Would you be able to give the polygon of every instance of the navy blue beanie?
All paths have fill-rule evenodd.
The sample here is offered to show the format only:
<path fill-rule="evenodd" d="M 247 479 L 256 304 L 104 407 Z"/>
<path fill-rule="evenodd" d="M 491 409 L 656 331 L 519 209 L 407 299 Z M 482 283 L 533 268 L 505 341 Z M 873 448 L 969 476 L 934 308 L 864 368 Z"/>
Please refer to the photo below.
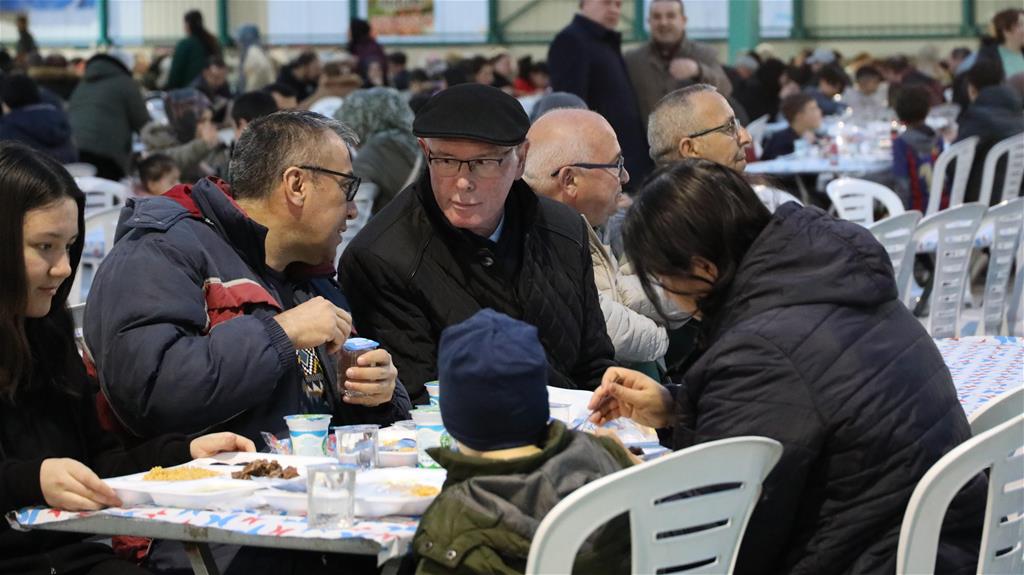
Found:
<path fill-rule="evenodd" d="M 464 322 L 449 327 L 442 332 L 438 355 L 438 370 L 440 390 L 439 404 L 446 431 L 459 442 L 477 451 L 490 451 L 537 444 L 546 433 L 549 411 L 547 388 L 548 364 L 535 327 L 490 309 L 483 309 Z"/>

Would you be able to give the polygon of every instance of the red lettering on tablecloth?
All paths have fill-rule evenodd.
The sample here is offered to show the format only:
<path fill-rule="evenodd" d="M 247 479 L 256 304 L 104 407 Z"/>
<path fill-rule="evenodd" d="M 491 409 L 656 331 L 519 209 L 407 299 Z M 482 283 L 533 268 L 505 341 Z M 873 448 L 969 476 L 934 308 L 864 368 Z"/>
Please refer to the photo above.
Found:
<path fill-rule="evenodd" d="M 58 509 L 50 509 L 49 512 L 54 518 L 59 518 L 62 512 Z"/>
<path fill-rule="evenodd" d="M 285 528 L 282 526 L 278 526 L 268 534 L 275 536 L 279 536 L 283 535 L 288 532 L 294 530 L 289 528 Z"/>
<path fill-rule="evenodd" d="M 247 523 L 251 525 L 258 523 L 260 521 L 259 517 L 249 517 L 242 520 L 243 523 Z"/>
<path fill-rule="evenodd" d="M 153 513 L 149 513 L 143 514 L 150 519 L 154 519 L 157 517 L 166 515 L 166 511 L 164 510 L 160 510 L 159 512 Z"/>

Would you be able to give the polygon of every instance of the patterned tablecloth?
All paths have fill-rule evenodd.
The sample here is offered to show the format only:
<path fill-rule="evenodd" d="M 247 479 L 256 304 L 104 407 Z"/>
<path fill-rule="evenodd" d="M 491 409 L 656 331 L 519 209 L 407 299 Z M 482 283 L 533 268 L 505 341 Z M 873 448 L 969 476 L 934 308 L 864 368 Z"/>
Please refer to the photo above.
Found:
<path fill-rule="evenodd" d="M 380 544 L 379 563 L 401 556 L 406 552 L 417 527 L 417 518 L 386 518 L 379 520 L 361 520 L 350 529 L 338 530 L 309 529 L 305 517 L 247 512 L 204 511 L 154 507 L 141 507 L 129 509 L 114 508 L 92 513 L 73 513 L 38 507 L 8 513 L 8 520 L 13 527 L 22 529 L 98 515 L 127 519 L 151 521 L 205 528 L 214 528 L 249 535 L 271 538 L 283 537 L 315 540 L 366 539 Z M 1024 338 L 996 337 L 968 337 L 935 341 L 952 374 L 959 398 L 967 413 L 971 414 L 986 402 L 1008 390 L 1024 384 Z"/>
<path fill-rule="evenodd" d="M 978 410 L 983 404 L 1009 390 L 1024 385 L 1024 338 L 983 336 L 936 340 L 937 345 L 952 375 L 959 399 L 965 411 L 969 415 Z"/>

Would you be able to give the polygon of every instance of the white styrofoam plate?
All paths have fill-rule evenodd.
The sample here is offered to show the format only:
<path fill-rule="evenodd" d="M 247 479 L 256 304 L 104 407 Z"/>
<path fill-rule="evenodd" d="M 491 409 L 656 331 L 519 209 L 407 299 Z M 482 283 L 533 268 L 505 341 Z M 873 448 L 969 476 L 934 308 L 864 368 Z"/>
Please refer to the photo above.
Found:
<path fill-rule="evenodd" d="M 266 486 L 254 481 L 227 479 L 203 479 L 185 482 L 163 483 L 152 488 L 149 493 L 154 503 L 159 506 L 192 509 L 228 509 L 237 507 L 245 498 Z"/>
<path fill-rule="evenodd" d="M 356 517 L 379 517 L 391 515 L 421 515 L 437 495 L 417 496 L 408 491 L 413 485 L 422 485 L 434 487 L 440 490 L 446 477 L 446 471 L 442 469 L 427 469 L 406 467 L 372 469 L 356 474 Z"/>

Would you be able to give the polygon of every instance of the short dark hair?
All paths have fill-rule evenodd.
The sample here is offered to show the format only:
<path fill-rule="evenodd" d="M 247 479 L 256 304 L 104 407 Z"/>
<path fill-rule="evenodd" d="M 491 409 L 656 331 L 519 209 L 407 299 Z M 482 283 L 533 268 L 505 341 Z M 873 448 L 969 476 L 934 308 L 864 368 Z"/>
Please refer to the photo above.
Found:
<path fill-rule="evenodd" d="M 275 82 L 264 87 L 262 91 L 271 94 L 276 93 L 283 97 L 297 97 L 297 93 L 294 88 L 286 84 L 279 82 Z"/>
<path fill-rule="evenodd" d="M 35 81 L 23 74 L 16 74 L 8 77 L 2 84 L 2 92 L 0 92 L 0 98 L 4 104 L 13 110 L 26 106 L 40 103 L 41 97 L 39 89 Z"/>
<path fill-rule="evenodd" d="M 977 59 L 974 64 L 966 73 L 966 77 L 968 84 L 972 86 L 979 92 L 985 88 L 998 85 L 1002 82 L 1004 76 L 1003 69 L 999 62 L 995 60 L 983 59 Z"/>
<path fill-rule="evenodd" d="M 900 89 L 896 98 L 894 107 L 897 116 L 899 120 L 907 124 L 916 124 L 924 121 L 927 117 L 930 109 L 931 95 L 930 91 L 924 86 L 919 84 L 912 84 L 904 86 Z"/>
<path fill-rule="evenodd" d="M 318 59 L 318 55 L 313 51 L 304 51 L 296 58 L 291 63 L 290 67 L 300 67 L 305 66 Z"/>
<path fill-rule="evenodd" d="M 0 201 L 4 207 L 0 212 L 0 306 L 0 399 L 13 400 L 19 389 L 34 382 L 52 386 L 74 394 L 84 373 L 74 340 L 74 327 L 71 315 L 66 306 L 84 246 L 84 195 L 68 172 L 55 160 L 46 154 L 16 142 L 0 142 Z M 45 207 L 66 198 L 72 199 L 78 207 L 77 220 L 79 233 L 69 250 L 71 275 L 61 283 L 46 315 L 40 318 L 26 318 L 27 284 L 23 234 L 24 216 L 31 210 Z"/>
<path fill-rule="evenodd" d="M 956 47 L 951 50 L 950 55 L 955 58 L 962 60 L 970 56 L 972 52 L 969 48 L 961 46 L 962 47 Z"/>
<path fill-rule="evenodd" d="M 910 63 L 906 56 L 900 55 L 889 57 L 884 63 L 884 67 L 889 70 L 896 73 L 900 73 L 910 68 Z"/>
<path fill-rule="evenodd" d="M 997 42 L 1001 44 L 1005 41 L 1005 31 L 1013 28 L 1016 24 L 1021 14 L 1024 14 L 1024 10 L 1017 8 L 1009 8 L 1001 11 L 995 14 L 991 20 Z"/>
<path fill-rule="evenodd" d="M 792 123 L 796 117 L 807 105 L 815 100 L 813 96 L 804 92 L 793 94 L 782 99 L 780 103 L 780 112 L 788 123 Z"/>
<path fill-rule="evenodd" d="M 165 154 L 159 153 L 154 153 L 139 161 L 137 167 L 140 181 L 145 185 L 150 182 L 158 181 L 173 170 L 179 168 L 173 158 Z"/>
<path fill-rule="evenodd" d="M 409 71 L 409 78 L 410 82 L 426 82 L 430 80 L 430 79 L 425 70 L 421 68 L 417 68 Z"/>
<path fill-rule="evenodd" d="M 407 61 L 407 57 L 404 52 L 398 51 L 400 52 L 393 52 L 387 56 L 387 60 L 391 63 L 402 66 L 406 65 Z"/>
<path fill-rule="evenodd" d="M 864 65 L 856 70 L 855 77 L 857 81 L 867 78 L 872 77 L 879 80 L 883 79 L 881 72 L 875 66 L 869 65 Z"/>
<path fill-rule="evenodd" d="M 718 278 L 712 283 L 710 293 L 698 302 L 698 308 L 705 316 L 705 328 L 713 324 L 744 256 L 771 218 L 771 214 L 741 175 L 733 169 L 702 159 L 683 159 L 656 170 L 647 180 L 626 217 L 623 232 L 626 255 L 631 262 L 645 292 L 664 315 L 653 281 L 657 276 L 690 277 L 695 258 L 700 257 L 715 265 L 718 271 Z"/>
<path fill-rule="evenodd" d="M 827 83 L 833 86 L 839 86 L 841 92 L 849 84 L 849 80 L 846 74 L 839 65 L 834 63 L 826 65 L 819 70 L 818 75 L 819 80 Z"/>
<path fill-rule="evenodd" d="M 254 120 L 242 134 L 235 145 L 229 168 L 233 194 L 238 199 L 262 199 L 270 195 L 281 175 L 289 166 L 318 161 L 324 155 L 321 136 L 326 132 L 332 132 L 338 135 L 351 150 L 357 145 L 358 139 L 352 130 L 338 121 L 307 110 L 283 110 Z"/>
<path fill-rule="evenodd" d="M 250 122 L 256 119 L 276 112 L 278 109 L 276 102 L 270 93 L 263 91 L 250 91 L 237 96 L 232 103 L 231 112 L 232 119 L 237 123 L 242 120 Z"/>

